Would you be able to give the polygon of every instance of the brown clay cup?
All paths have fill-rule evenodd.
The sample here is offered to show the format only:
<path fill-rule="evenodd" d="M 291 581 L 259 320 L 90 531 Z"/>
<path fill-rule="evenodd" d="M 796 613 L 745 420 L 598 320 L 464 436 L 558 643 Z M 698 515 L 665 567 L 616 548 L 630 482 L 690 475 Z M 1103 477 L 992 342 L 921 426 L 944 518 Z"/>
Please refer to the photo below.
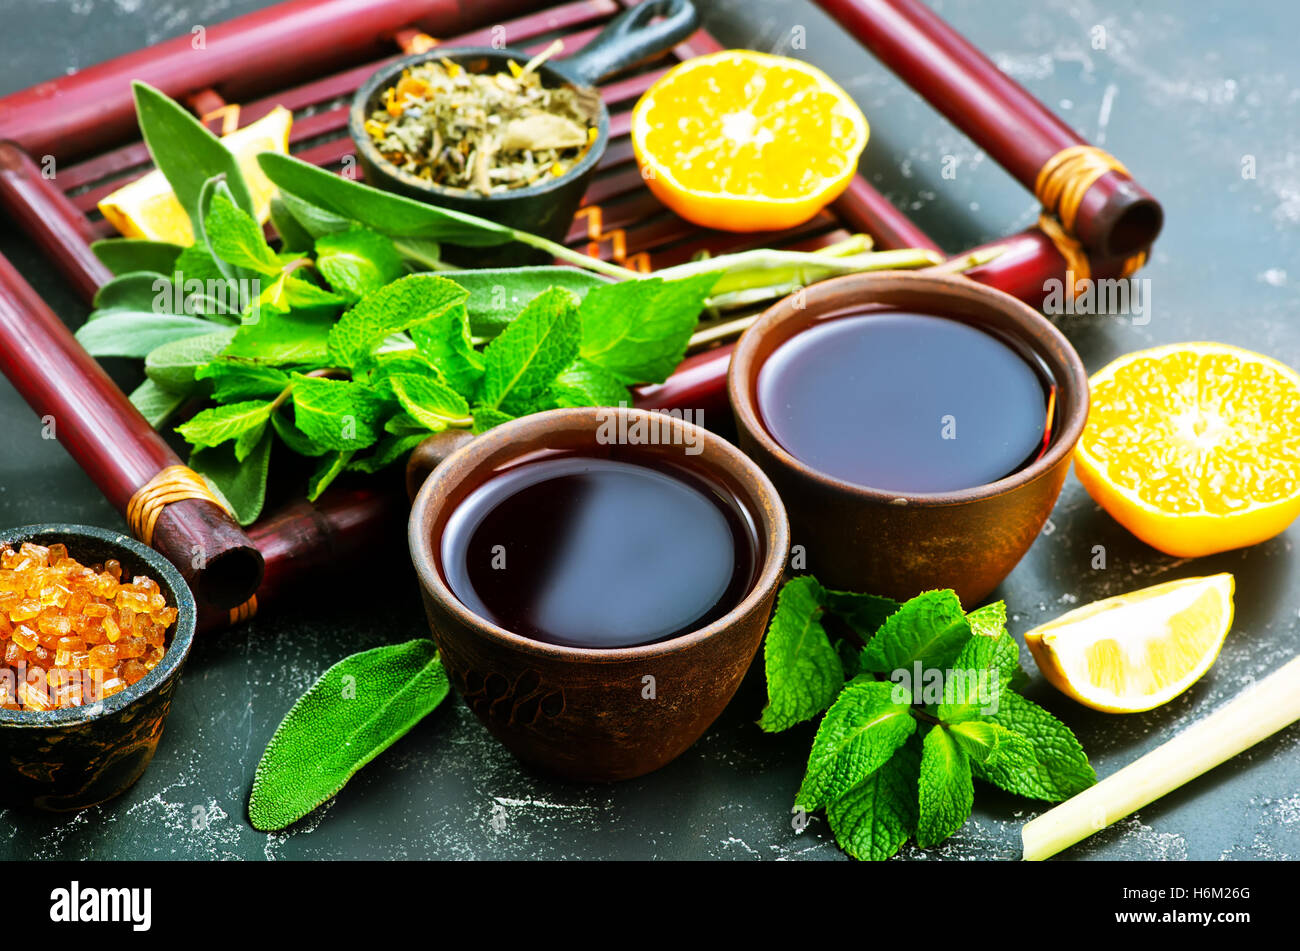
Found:
<path fill-rule="evenodd" d="M 600 434 L 617 430 L 607 422 L 622 413 L 630 425 L 616 431 L 629 432 L 636 417 L 653 415 L 640 409 L 590 407 L 547 411 L 501 425 L 456 448 L 425 481 L 414 502 L 409 523 L 410 551 L 421 585 L 429 626 L 452 684 L 492 734 L 525 763 L 567 779 L 602 782 L 632 778 L 657 769 L 681 754 L 706 731 L 735 693 L 762 639 L 789 550 L 789 530 L 784 508 L 771 483 L 752 461 L 724 439 L 679 419 L 657 416 L 659 431 L 677 435 L 654 444 L 612 444 Z M 654 454 L 688 466 L 735 497 L 752 519 L 759 546 L 757 579 L 741 602 L 723 617 L 697 630 L 654 644 L 614 649 L 587 649 L 558 646 L 516 635 L 469 611 L 449 589 L 440 564 L 441 537 L 449 517 L 468 494 L 505 466 L 554 451 L 580 452 L 594 457 L 638 461 Z M 699 454 L 684 457 L 683 442 L 701 447 Z M 653 566 L 646 566 L 646 584 L 655 584 Z"/>
<path fill-rule="evenodd" d="M 1061 490 L 1073 448 L 1080 437 L 1088 412 L 1089 391 L 1084 365 L 1067 339 L 1043 316 L 1012 296 L 961 277 L 896 272 L 845 276 L 817 284 L 772 306 L 741 336 L 730 364 L 728 386 L 741 446 L 775 483 L 789 514 L 796 557 L 802 545 L 807 569 L 829 587 L 905 599 L 932 588 L 953 588 L 965 605 L 977 605 L 1011 572 L 1039 534 Z M 952 317 L 997 334 L 1047 370 L 1056 388 L 1053 430 L 1048 450 L 1028 466 L 992 483 L 952 492 L 906 494 L 863 487 L 818 472 L 791 455 L 766 431 L 757 403 L 757 377 L 763 362 L 785 341 L 816 323 L 873 308 L 906 310 Z"/>

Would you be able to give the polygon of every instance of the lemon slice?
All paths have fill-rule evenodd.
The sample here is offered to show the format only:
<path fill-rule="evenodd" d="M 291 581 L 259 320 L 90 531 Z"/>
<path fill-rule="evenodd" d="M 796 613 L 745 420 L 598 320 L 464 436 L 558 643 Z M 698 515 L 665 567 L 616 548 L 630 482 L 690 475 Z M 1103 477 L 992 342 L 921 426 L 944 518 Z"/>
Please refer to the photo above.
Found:
<path fill-rule="evenodd" d="M 1203 676 L 1216 659 L 1233 619 L 1234 576 L 1224 574 L 1173 581 L 1085 605 L 1026 633 L 1025 640 L 1039 669 L 1055 687 L 1086 706 L 1105 712 L 1121 713 L 1147 711 L 1177 697 Z"/>
<path fill-rule="evenodd" d="M 98 207 L 102 214 L 123 236 L 188 245 L 194 241 L 190 220 L 161 172 L 154 170 L 115 191 L 99 202 Z M 220 139 L 234 156 L 249 190 L 259 224 L 269 219 L 271 200 L 277 190 L 261 170 L 256 158 L 262 152 L 270 151 L 288 154 L 292 112 L 284 107 L 276 107 L 264 117 Z"/>

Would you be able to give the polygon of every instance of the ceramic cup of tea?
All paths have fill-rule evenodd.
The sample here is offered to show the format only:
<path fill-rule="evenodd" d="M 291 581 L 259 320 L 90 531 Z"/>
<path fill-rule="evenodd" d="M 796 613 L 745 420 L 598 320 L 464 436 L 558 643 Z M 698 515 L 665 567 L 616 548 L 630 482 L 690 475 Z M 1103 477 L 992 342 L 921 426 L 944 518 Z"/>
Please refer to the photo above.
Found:
<path fill-rule="evenodd" d="M 951 588 L 972 607 L 990 594 L 1023 556 L 1042 529 L 1059 494 L 1088 412 L 1088 382 L 1082 362 L 1069 342 L 1044 316 L 1007 294 L 961 277 L 892 273 L 848 276 L 821 282 L 772 306 L 739 339 L 727 380 L 741 446 L 772 480 L 788 509 L 795 556 L 803 555 L 807 569 L 829 587 L 906 599 L 926 589 Z"/>
<path fill-rule="evenodd" d="M 769 479 L 729 442 L 678 417 L 635 409 L 588 407 L 547 411 L 503 424 L 456 448 L 425 481 L 414 501 L 409 523 L 409 542 L 432 634 L 452 684 L 487 728 L 524 762 L 566 779 L 608 781 L 635 777 L 659 768 L 683 752 L 705 732 L 735 693 L 762 640 L 790 545 L 785 511 Z"/>

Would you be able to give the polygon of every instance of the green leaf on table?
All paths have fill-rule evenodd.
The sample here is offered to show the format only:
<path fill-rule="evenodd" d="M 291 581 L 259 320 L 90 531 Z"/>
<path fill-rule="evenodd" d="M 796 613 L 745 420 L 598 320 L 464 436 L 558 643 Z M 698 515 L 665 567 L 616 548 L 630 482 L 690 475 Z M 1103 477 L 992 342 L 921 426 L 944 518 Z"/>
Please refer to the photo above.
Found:
<path fill-rule="evenodd" d="M 562 288 L 553 288 L 534 298 L 524 310 L 484 351 L 484 375 L 480 402 L 484 408 L 517 415 L 531 412 L 556 378 L 578 355 L 581 331 L 577 297 Z"/>
<path fill-rule="evenodd" d="M 334 480 L 339 475 L 346 469 L 354 454 L 352 450 L 329 453 L 309 478 L 307 489 L 307 500 L 313 503 Z"/>
<path fill-rule="evenodd" d="M 152 272 L 166 274 L 172 273 L 174 263 L 183 250 L 182 246 L 174 243 L 133 238 L 108 238 L 93 242 L 90 247 L 95 255 L 114 276 L 122 276 L 135 272 Z"/>
<path fill-rule="evenodd" d="M 465 399 L 444 383 L 432 377 L 412 374 L 394 374 L 388 378 L 398 401 L 408 414 L 432 432 L 438 432 L 450 426 L 466 426 L 471 424 L 469 407 Z"/>
<path fill-rule="evenodd" d="M 323 236 L 315 241 L 316 267 L 334 291 L 353 301 L 357 300 L 395 280 L 404 273 L 404 266 L 391 239 L 367 228 L 354 228 L 348 231 Z"/>
<path fill-rule="evenodd" d="M 1007 632 L 997 636 L 979 635 L 970 637 L 952 661 L 944 676 L 944 701 L 937 707 L 936 716 L 947 723 L 956 723 L 976 718 L 988 711 L 997 709 L 1001 692 L 1010 682 L 1010 674 L 1004 674 L 1002 668 L 1010 652 L 1012 656 L 1018 656 L 1015 642 Z"/>
<path fill-rule="evenodd" d="M 898 669 L 910 669 L 917 661 L 927 668 L 946 668 L 972 634 L 956 594 L 948 589 L 926 592 L 908 601 L 889 617 L 866 646 L 863 657 L 864 666 L 870 671 L 887 674 Z"/>
<path fill-rule="evenodd" d="M 312 239 L 305 245 L 310 248 L 312 241 L 324 235 L 347 230 L 355 226 L 349 219 L 336 215 L 299 198 L 290 193 L 281 191 L 276 198 L 300 229 Z"/>
<path fill-rule="evenodd" d="M 810 812 L 840 798 L 887 761 L 915 730 L 917 721 L 911 715 L 910 706 L 911 698 L 907 691 L 888 683 L 861 678 L 846 685 L 824 716 L 816 734 L 804 778 L 795 802 Z"/>
<path fill-rule="evenodd" d="M 166 389 L 181 393 L 189 393 L 199 388 L 199 371 L 211 363 L 231 341 L 235 333 L 234 328 L 219 328 L 205 334 L 175 340 L 155 348 L 145 357 L 144 372 L 148 378 Z"/>
<path fill-rule="evenodd" d="M 274 367 L 223 359 L 213 359 L 195 372 L 195 379 L 213 381 L 213 398 L 221 404 L 245 400 L 275 398 L 288 384 L 290 379 L 287 372 Z"/>
<path fill-rule="evenodd" d="M 566 266 L 525 266 L 516 268 L 489 268 L 455 271 L 443 271 L 442 275 L 464 287 L 470 293 L 466 304 L 471 332 L 479 337 L 494 338 L 537 296 L 553 287 L 565 288 L 581 300 L 591 288 L 609 284 L 609 279 L 588 271 Z"/>
<path fill-rule="evenodd" d="M 378 440 L 385 411 L 385 402 L 369 387 L 357 382 L 307 377 L 295 373 L 293 381 L 294 420 L 298 429 L 316 446 L 339 451 L 353 451 L 365 448 Z"/>
<path fill-rule="evenodd" d="M 294 705 L 275 732 L 257 768 L 249 803 L 249 818 L 254 827 L 264 832 L 285 828 L 337 794 L 358 770 L 394 743 L 442 702 L 450 688 L 432 640 L 419 639 L 405 643 L 382 647 L 349 656 L 327 670 Z"/>
<path fill-rule="evenodd" d="M 143 137 L 156 166 L 166 178 L 182 207 L 189 215 L 195 236 L 202 234 L 199 201 L 205 182 L 215 176 L 222 175 L 237 205 L 250 215 L 254 210 L 252 199 L 234 155 L 188 111 L 156 89 L 140 81 L 132 83 L 138 121 Z"/>
<path fill-rule="evenodd" d="M 296 454 L 308 457 L 318 457 L 334 451 L 327 447 L 317 445 L 291 421 L 280 412 L 272 413 L 271 422 L 276 433 L 290 450 Z"/>
<path fill-rule="evenodd" d="M 257 157 L 262 170 L 280 190 L 334 215 L 352 221 L 393 237 L 414 237 L 467 246 L 495 246 L 514 240 L 512 230 L 489 221 L 403 197 L 339 176 L 293 157 L 265 151 Z"/>
<path fill-rule="evenodd" d="M 998 711 L 985 719 L 1022 736 L 1031 746 L 1034 758 L 1031 764 L 1019 763 L 1009 758 L 975 766 L 975 775 L 1009 792 L 1028 797 L 1057 802 L 1068 798 L 1096 783 L 1096 775 L 1077 739 L 1069 729 L 1049 712 L 1010 690 L 1004 690 L 999 698 Z"/>
<path fill-rule="evenodd" d="M 992 637 L 996 637 L 1006 632 L 1006 606 L 1004 601 L 996 601 L 972 611 L 967 614 L 967 620 L 973 634 Z"/>
<path fill-rule="evenodd" d="M 933 726 L 924 737 L 919 778 L 919 811 L 916 834 L 918 846 L 928 848 L 945 840 L 965 824 L 973 805 L 973 788 L 970 760 L 943 726 Z"/>
<path fill-rule="evenodd" d="M 411 336 L 422 354 L 429 358 L 453 388 L 467 398 L 473 397 L 483 376 L 483 357 L 473 346 L 465 305 L 461 303 L 445 309 L 431 320 L 411 327 Z"/>
<path fill-rule="evenodd" d="M 211 333 L 219 326 L 198 317 L 127 310 L 104 310 L 96 313 L 95 319 L 87 321 L 75 334 L 76 339 L 89 354 L 96 357 L 109 356 L 143 358 L 156 348 L 172 341 Z"/>
<path fill-rule="evenodd" d="M 844 671 L 837 652 L 819 620 L 824 610 L 825 591 L 813 577 L 806 575 L 791 579 L 781 590 L 764 643 L 764 655 L 768 700 L 759 720 L 760 729 L 777 733 L 826 711 L 844 685 Z"/>
<path fill-rule="evenodd" d="M 210 281 L 224 280 L 224 276 L 211 252 L 203 242 L 197 242 L 181 251 L 174 261 L 170 272 L 174 280 L 181 282 L 198 281 L 206 285 Z M 234 306 L 233 310 L 237 313 L 241 308 Z"/>
<path fill-rule="evenodd" d="M 564 407 L 632 405 L 632 393 L 612 372 L 580 358 L 559 374 L 551 386 L 551 396 L 556 406 Z"/>
<path fill-rule="evenodd" d="M 340 308 L 346 304 L 345 298 L 317 286 L 286 269 L 264 286 L 258 298 L 259 309 L 280 313 L 290 310 L 311 310 L 316 313 L 333 308 Z"/>
<path fill-rule="evenodd" d="M 282 263 L 266 241 L 262 228 L 253 216 L 239 208 L 225 195 L 218 192 L 212 196 L 204 220 L 204 231 L 211 251 L 219 259 L 229 264 L 267 276 L 278 275 L 282 269 Z"/>
<path fill-rule="evenodd" d="M 129 395 L 129 400 L 154 429 L 159 429 L 164 424 L 186 399 L 186 395 L 164 389 L 147 378 Z"/>
<path fill-rule="evenodd" d="M 857 634 L 864 644 L 870 640 L 890 616 L 896 612 L 901 606 L 900 602 L 881 596 L 843 591 L 827 590 L 826 595 L 826 605 L 829 610 L 846 623 Z"/>
<path fill-rule="evenodd" d="M 227 444 L 195 450 L 189 457 L 189 466 L 204 476 L 219 497 L 226 501 L 240 525 L 249 525 L 259 517 L 264 506 L 271 442 L 271 433 L 265 432 L 243 461 L 236 459 L 234 444 Z"/>
<path fill-rule="evenodd" d="M 608 284 L 591 288 L 581 302 L 580 314 L 582 329 L 581 354 L 583 358 L 610 371 L 626 384 L 663 382 L 681 362 L 690 338 L 697 328 L 701 309 L 718 275 L 706 274 L 674 281 L 652 278 Z"/>
<path fill-rule="evenodd" d="M 212 407 L 204 410 L 175 430 L 196 448 L 207 448 L 242 437 L 251 432 L 260 437 L 270 419 L 273 403 L 266 400 L 252 400 Z M 238 455 L 238 461 L 243 461 L 243 455 Z"/>
<path fill-rule="evenodd" d="M 416 274 L 403 277 L 365 296 L 339 319 L 329 333 L 329 352 L 339 365 L 355 370 L 363 370 L 374 364 L 374 349 L 391 335 L 433 320 L 448 309 L 464 303 L 466 292 L 456 284 L 441 277 L 429 274 Z"/>
<path fill-rule="evenodd" d="M 949 725 L 950 734 L 970 760 L 973 766 L 1001 765 L 1007 768 L 1023 769 L 1032 768 L 1035 758 L 1033 746 L 1025 737 L 988 720 L 971 720 Z"/>
<path fill-rule="evenodd" d="M 826 807 L 827 819 L 837 842 L 849 855 L 861 860 L 883 861 L 893 856 L 915 832 L 918 814 L 917 795 L 920 757 L 910 742 L 898 748 L 890 759 L 843 796 Z"/>

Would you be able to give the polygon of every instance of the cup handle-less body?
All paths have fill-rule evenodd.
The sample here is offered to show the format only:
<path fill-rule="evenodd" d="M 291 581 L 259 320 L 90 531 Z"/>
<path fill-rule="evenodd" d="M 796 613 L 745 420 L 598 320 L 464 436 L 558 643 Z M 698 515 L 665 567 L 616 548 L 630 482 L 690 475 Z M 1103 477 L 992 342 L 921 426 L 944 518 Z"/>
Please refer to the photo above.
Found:
<path fill-rule="evenodd" d="M 552 64 L 578 84 L 592 86 L 645 60 L 662 54 L 694 33 L 698 27 L 699 19 L 697 11 L 689 0 L 647 0 L 615 17 L 586 47 L 573 56 Z"/>

